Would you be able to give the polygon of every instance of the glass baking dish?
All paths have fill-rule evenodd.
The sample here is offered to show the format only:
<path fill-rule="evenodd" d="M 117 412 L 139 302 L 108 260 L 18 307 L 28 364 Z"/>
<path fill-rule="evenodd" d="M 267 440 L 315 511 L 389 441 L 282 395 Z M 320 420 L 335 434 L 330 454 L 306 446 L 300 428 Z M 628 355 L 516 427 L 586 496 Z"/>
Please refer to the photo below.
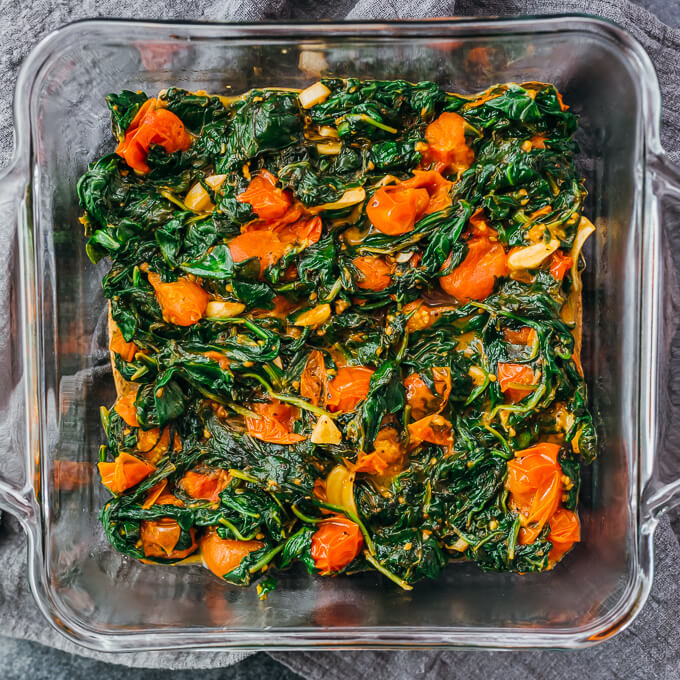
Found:
<path fill-rule="evenodd" d="M 619 27 L 589 16 L 379 23 L 236 25 L 89 21 L 70 25 L 44 38 L 22 67 L 16 90 L 16 153 L 0 184 L 0 208 L 7 235 L 0 290 L 6 312 L 0 367 L 6 387 L 0 397 L 3 449 L 0 506 L 18 516 L 28 535 L 28 570 L 34 597 L 46 617 L 71 640 L 97 650 L 116 651 L 203 647 L 251 648 L 584 647 L 605 639 L 627 626 L 646 601 L 653 573 L 652 536 L 659 514 L 677 500 L 679 464 L 660 459 L 660 440 L 668 423 L 669 339 L 673 330 L 666 314 L 673 271 L 662 220 L 680 194 L 680 176 L 664 156 L 659 140 L 660 94 L 651 62 L 639 44 Z M 74 184 L 90 160 L 113 146 L 103 96 L 127 87 L 153 94 L 170 85 L 219 93 L 272 85 L 306 87 L 321 74 L 367 78 L 433 79 L 448 90 L 475 92 L 497 82 L 539 80 L 555 83 L 581 118 L 579 163 L 590 191 L 586 212 L 599 228 L 588 249 L 585 279 L 583 360 L 601 439 L 601 458 L 586 474 L 582 503 L 583 541 L 554 572 L 526 576 L 484 573 L 469 565 L 452 565 L 438 581 L 422 583 L 407 594 L 374 574 L 317 580 L 297 569 L 280 575 L 280 588 L 260 603 L 253 590 L 225 585 L 201 567 L 153 567 L 120 557 L 106 542 L 96 516 L 108 493 L 97 483 L 78 483 L 96 461 L 100 441 L 99 404 L 112 402 L 114 392 L 102 335 L 105 307 L 99 284 L 105 265 L 93 266 L 85 255 Z"/>

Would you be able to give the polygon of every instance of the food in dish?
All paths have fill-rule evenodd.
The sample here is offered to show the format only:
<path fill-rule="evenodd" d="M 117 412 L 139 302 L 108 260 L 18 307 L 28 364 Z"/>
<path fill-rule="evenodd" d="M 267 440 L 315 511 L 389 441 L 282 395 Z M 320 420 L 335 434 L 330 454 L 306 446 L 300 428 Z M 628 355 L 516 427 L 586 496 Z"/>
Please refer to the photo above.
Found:
<path fill-rule="evenodd" d="M 126 555 L 152 563 L 201 562 L 222 579 L 242 586 L 256 581 L 262 597 L 276 584 L 269 571 L 299 562 L 321 577 L 375 570 L 407 589 L 424 576 L 434 578 L 450 560 L 472 560 L 483 569 L 523 572 L 550 570 L 579 539 L 578 498 L 581 465 L 595 458 L 597 445 L 580 359 L 581 248 L 595 227 L 581 214 L 586 191 L 574 163 L 576 119 L 552 84 L 504 84 L 470 97 L 445 92 L 434 83 L 324 79 L 303 91 L 267 88 L 228 98 L 170 88 L 155 98 L 129 90 L 107 97 L 118 147 L 91 165 L 78 184 L 89 256 L 112 260 L 102 285 L 110 306 L 110 346 L 118 399 L 101 413 L 107 441 L 100 450 L 100 480 L 112 493 L 100 516 L 110 544 Z"/>

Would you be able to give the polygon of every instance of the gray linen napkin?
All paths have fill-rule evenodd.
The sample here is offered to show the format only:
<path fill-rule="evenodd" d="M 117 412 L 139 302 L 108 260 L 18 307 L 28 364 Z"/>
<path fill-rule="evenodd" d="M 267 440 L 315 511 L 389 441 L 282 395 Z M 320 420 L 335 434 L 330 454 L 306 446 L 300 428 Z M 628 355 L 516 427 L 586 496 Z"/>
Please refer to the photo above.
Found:
<path fill-rule="evenodd" d="M 664 98 L 662 140 L 674 161 L 680 158 L 680 31 L 665 26 L 647 12 L 624 0 L 459 0 L 446 3 L 433 0 L 335 0 L 332 4 L 313 0 L 164 0 L 89 0 L 77 5 L 67 0 L 35 0 L 31 4 L 0 0 L 0 168 L 10 160 L 12 145 L 11 107 L 17 70 L 33 45 L 48 32 L 74 19 L 99 16 L 194 20 L 260 21 L 285 18 L 378 19 L 460 15 L 498 15 L 582 12 L 610 18 L 627 28 L 647 49 L 657 68 Z M 680 610 L 680 590 L 677 577 L 680 546 L 667 518 L 656 531 L 656 578 L 647 606 L 632 627 L 605 645 L 567 655 L 559 652 L 524 652 L 515 654 L 459 652 L 418 652 L 272 653 L 273 657 L 310 679 L 351 680 L 370 674 L 375 680 L 457 676 L 471 678 L 494 677 L 516 678 L 549 677 L 559 680 L 576 677 L 680 678 L 680 624 L 675 613 Z M 70 652 L 139 668 L 196 669 L 229 666 L 248 654 L 237 652 L 156 652 L 113 656 L 76 647 L 47 625 L 32 600 L 25 575 L 25 538 L 15 519 L 5 518 L 0 533 L 0 634 L 29 639 Z M 678 452 L 678 436 L 670 432 L 664 447 Z M 0 329 L 8 328 L 4 306 L 0 310 Z M 673 355 L 680 366 L 680 342 L 675 341 Z M 680 390 L 673 386 L 674 404 L 680 404 Z"/>

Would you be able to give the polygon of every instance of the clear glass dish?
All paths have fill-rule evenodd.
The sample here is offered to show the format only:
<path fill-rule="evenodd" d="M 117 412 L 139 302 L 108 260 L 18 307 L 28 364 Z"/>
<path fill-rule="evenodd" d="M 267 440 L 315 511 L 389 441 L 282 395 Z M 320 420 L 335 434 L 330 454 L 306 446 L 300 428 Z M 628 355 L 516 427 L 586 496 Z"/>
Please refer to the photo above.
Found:
<path fill-rule="evenodd" d="M 46 617 L 70 639 L 94 649 L 113 651 L 202 647 L 254 648 L 583 647 L 604 640 L 629 624 L 648 596 L 653 571 L 652 536 L 659 514 L 677 499 L 679 466 L 661 458 L 658 443 L 667 424 L 669 360 L 668 280 L 673 273 L 663 227 L 664 202 L 680 198 L 680 174 L 666 161 L 658 139 L 660 96 L 652 65 L 639 44 L 615 25 L 590 17 L 569 17 L 387 23 L 239 25 L 92 21 L 73 24 L 45 38 L 26 60 L 16 88 L 16 157 L 0 181 L 0 211 L 13 236 L 3 249 L 2 292 L 9 317 L 4 329 L 0 366 L 6 387 L 0 401 L 0 429 L 7 441 L 1 456 L 0 506 L 18 515 L 29 537 L 28 571 L 35 598 Z M 587 252 L 583 359 L 601 437 L 601 459 L 587 472 L 582 503 L 583 541 L 554 572 L 534 575 L 486 574 L 469 565 L 451 566 L 437 582 L 424 582 L 407 594 L 371 573 L 351 578 L 315 579 L 296 569 L 281 575 L 279 589 L 262 603 L 252 590 L 224 585 L 203 568 L 150 567 L 121 557 L 106 543 L 96 516 L 108 493 L 97 483 L 72 485 L 68 463 L 91 468 L 101 439 L 98 405 L 112 401 L 113 386 L 100 336 L 105 307 L 99 284 L 105 265 L 93 266 L 85 255 L 74 184 L 90 160 L 112 146 L 103 95 L 126 88 L 154 93 L 170 85 L 232 94 L 267 84 L 303 87 L 317 79 L 319 73 L 370 78 L 432 79 L 451 91 L 474 92 L 497 82 L 539 80 L 555 83 L 581 118 L 579 163 L 589 182 L 587 213 L 599 228 Z"/>

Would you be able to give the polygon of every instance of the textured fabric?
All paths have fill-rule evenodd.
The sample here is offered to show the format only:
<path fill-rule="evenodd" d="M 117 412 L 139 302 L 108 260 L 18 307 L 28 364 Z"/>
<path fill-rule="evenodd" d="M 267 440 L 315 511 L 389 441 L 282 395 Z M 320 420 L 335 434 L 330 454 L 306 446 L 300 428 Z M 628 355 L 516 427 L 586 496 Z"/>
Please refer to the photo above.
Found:
<path fill-rule="evenodd" d="M 657 69 L 664 99 L 662 140 L 672 159 L 680 160 L 680 31 L 667 27 L 642 9 L 624 0 L 449 0 L 335 0 L 331 3 L 308 0 L 182 0 L 101 0 L 72 3 L 68 0 L 35 0 L 28 3 L 0 0 L 0 168 L 10 160 L 12 147 L 11 106 L 18 67 L 39 38 L 67 22 L 86 17 L 108 16 L 213 21 L 225 20 L 258 21 L 282 19 L 380 19 L 462 15 L 502 15 L 582 12 L 604 16 L 626 27 L 645 46 Z M 668 519 L 662 520 L 656 535 L 656 575 L 650 599 L 635 623 L 621 635 L 592 649 L 569 654 L 558 652 L 523 652 L 511 654 L 479 652 L 354 652 L 272 653 L 273 657 L 310 679 L 349 680 L 370 676 L 375 680 L 397 680 L 422 677 L 503 678 L 507 680 L 544 677 L 556 680 L 579 677 L 680 678 L 679 626 L 676 613 L 680 610 L 680 590 L 677 577 L 680 547 Z M 32 600 L 25 575 L 25 539 L 15 519 L 5 517 L 0 535 L 0 634 L 29 639 L 72 652 L 136 667 L 193 668 L 221 667 L 235 663 L 247 653 L 222 652 L 150 653 L 111 656 L 92 652 L 69 643 L 46 623 Z M 678 451 L 677 436 L 670 431 L 663 447 Z M 7 315 L 0 310 L 0 327 L 4 339 L 9 329 Z M 680 342 L 674 341 L 673 357 L 680 362 Z M 680 390 L 672 386 L 673 403 L 680 402 Z"/>

